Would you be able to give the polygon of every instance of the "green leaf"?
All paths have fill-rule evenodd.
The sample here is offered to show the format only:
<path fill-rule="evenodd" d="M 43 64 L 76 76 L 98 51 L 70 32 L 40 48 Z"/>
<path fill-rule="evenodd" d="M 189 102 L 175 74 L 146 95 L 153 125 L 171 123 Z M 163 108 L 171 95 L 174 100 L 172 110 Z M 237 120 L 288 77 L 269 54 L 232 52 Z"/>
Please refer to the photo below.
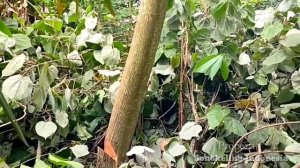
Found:
<path fill-rule="evenodd" d="M 0 31 L 7 35 L 7 36 L 12 37 L 11 31 L 9 29 L 1 19 L 0 21 Z"/>
<path fill-rule="evenodd" d="M 172 66 L 170 65 L 168 60 L 166 59 L 162 59 L 158 61 L 156 66 L 153 68 L 155 73 L 157 74 L 166 75 L 170 75 L 174 73 L 174 70 Z"/>
<path fill-rule="evenodd" d="M 220 52 L 226 55 L 228 55 L 232 57 L 236 57 L 239 52 L 239 48 L 240 49 L 238 45 L 236 44 L 238 43 L 228 41 L 226 42 L 224 42 L 220 49 Z"/>
<path fill-rule="evenodd" d="M 89 154 L 88 147 L 87 145 L 78 145 L 78 144 L 72 147 L 69 148 L 71 149 L 73 153 L 76 157 L 77 158 L 85 156 Z"/>
<path fill-rule="evenodd" d="M 94 76 L 94 71 L 92 70 L 88 70 L 90 71 L 86 71 L 83 77 L 82 84 L 81 82 L 81 87 L 83 87 L 83 88 L 88 90 L 89 89 L 93 86 L 93 84 L 92 80 Z"/>
<path fill-rule="evenodd" d="M 300 94 L 300 70 L 297 71 L 296 71 L 292 74 L 291 79 L 291 81 L 293 88 L 296 92 L 296 93 Z"/>
<path fill-rule="evenodd" d="M 219 126 L 223 123 L 224 118 L 230 114 L 230 110 L 228 109 L 221 109 L 223 108 L 219 105 L 214 105 L 214 106 L 210 108 L 207 115 L 209 127 L 209 129 L 213 129 Z"/>
<path fill-rule="evenodd" d="M 279 11 L 281 12 L 285 12 L 289 10 L 294 4 L 295 6 L 295 0 L 282 0 L 279 5 L 278 8 Z"/>
<path fill-rule="evenodd" d="M 47 62 L 43 67 L 40 74 L 39 84 L 43 87 L 45 88 L 49 88 L 51 84 L 58 75 L 58 69 L 53 65 L 49 66 L 49 65 Z"/>
<path fill-rule="evenodd" d="M 227 148 L 227 146 L 226 142 L 219 140 L 214 137 L 210 139 L 204 144 L 203 148 L 202 146 L 202 151 L 204 151 L 206 153 L 211 157 L 220 157 L 224 156 L 224 154 Z"/>
<path fill-rule="evenodd" d="M 55 118 L 56 122 L 60 127 L 65 128 L 69 123 L 68 114 L 64 111 L 56 111 L 55 114 Z"/>
<path fill-rule="evenodd" d="M 212 80 L 217 73 L 221 67 L 223 60 L 224 57 L 223 56 L 219 56 L 218 59 L 212 67 L 211 66 L 209 77 L 210 75 L 210 77 Z"/>
<path fill-rule="evenodd" d="M 268 128 L 269 133 L 269 137 L 266 143 L 264 144 L 270 146 L 271 146 L 272 149 L 275 149 L 279 144 L 280 143 L 285 143 L 286 141 L 286 139 L 282 133 L 282 132 L 276 129 L 271 127 L 272 128 Z"/>
<path fill-rule="evenodd" d="M 16 41 L 15 50 L 20 51 L 25 50 L 23 49 L 27 49 L 31 47 L 32 47 L 31 41 L 29 37 L 24 34 L 13 34 L 12 36 L 15 40 Z"/>
<path fill-rule="evenodd" d="M 2 77 L 7 76 L 9 76 L 13 74 L 22 68 L 24 63 L 25 63 L 26 57 L 24 54 L 21 54 L 17 56 L 10 60 L 9 61 L 9 62 L 6 67 L 2 70 Z"/>
<path fill-rule="evenodd" d="M 286 59 L 286 60 L 279 64 L 279 69 L 285 72 L 289 72 L 290 73 L 295 71 L 296 67 L 295 62 L 294 63 L 293 59 Z"/>
<path fill-rule="evenodd" d="M 166 49 L 164 50 L 164 54 L 167 58 L 171 58 L 175 56 L 176 54 L 176 49 L 174 48 L 170 48 L 172 49 Z"/>
<path fill-rule="evenodd" d="M 267 85 L 268 81 L 267 77 L 263 74 L 256 74 L 254 77 L 255 82 L 259 85 L 262 86 Z"/>
<path fill-rule="evenodd" d="M 35 168 L 52 168 L 48 165 L 43 161 L 39 159 L 36 159 L 36 161 L 34 167 Z"/>
<path fill-rule="evenodd" d="M 292 89 L 285 89 L 281 91 L 280 92 L 277 98 L 276 99 L 277 103 L 281 104 L 289 102 L 292 100 L 293 100 L 294 96 L 294 95 L 290 90 Z"/>
<path fill-rule="evenodd" d="M 54 123 L 50 121 L 44 122 L 45 121 L 42 121 L 38 122 L 35 126 L 35 130 L 38 135 L 46 139 L 47 138 L 51 136 L 56 132 L 57 128 L 57 127 Z"/>
<path fill-rule="evenodd" d="M 48 24 L 46 24 L 44 20 L 39 20 L 32 24 L 33 27 L 39 31 L 44 32 L 50 33 L 53 34 L 55 33 L 54 28 L 52 27 Z M 46 37 L 48 36 L 43 36 Z M 46 45 L 45 43 L 44 45 Z"/>
<path fill-rule="evenodd" d="M 285 150 L 283 151 L 287 152 L 291 152 L 300 153 L 300 143 L 293 143 L 289 145 L 285 148 Z M 292 162 L 296 164 L 299 164 L 300 162 L 300 154 L 285 154 L 288 159 Z"/>
<path fill-rule="evenodd" d="M 196 8 L 195 4 L 193 0 L 186 0 L 185 3 L 185 7 L 186 11 L 188 14 L 189 15 L 193 15 L 191 14 L 195 13 Z"/>
<path fill-rule="evenodd" d="M 112 48 L 112 46 L 104 46 L 101 51 L 97 50 L 94 50 L 94 57 L 97 61 L 110 67 L 112 67 L 118 64 L 120 60 L 120 51 L 116 48 Z"/>
<path fill-rule="evenodd" d="M 266 40 L 269 40 L 278 35 L 283 29 L 283 24 L 279 22 L 274 22 L 276 23 L 266 25 L 264 28 L 262 34 L 261 32 L 261 37 Z"/>
<path fill-rule="evenodd" d="M 300 30 L 296 29 L 292 29 L 288 31 L 286 35 L 286 38 L 282 40 L 281 40 L 278 42 L 284 46 L 289 47 L 295 47 L 300 44 Z"/>
<path fill-rule="evenodd" d="M 180 55 L 177 55 L 171 58 L 171 64 L 173 68 L 174 69 L 178 67 L 179 67 L 180 63 Z"/>
<path fill-rule="evenodd" d="M 287 114 L 288 113 L 292 110 L 300 108 L 300 103 L 292 103 L 288 104 L 284 104 L 280 105 L 282 115 L 283 114 Z"/>
<path fill-rule="evenodd" d="M 196 64 L 193 70 L 194 73 L 204 73 L 212 78 L 213 78 L 221 67 L 222 63 L 222 61 L 224 57 L 223 55 L 212 55 L 214 56 L 209 56 L 205 57 L 202 59 L 197 63 Z"/>
<path fill-rule="evenodd" d="M 210 30 L 206 28 L 203 28 L 198 30 L 194 33 L 195 32 L 192 32 L 193 34 L 192 38 L 196 41 L 197 44 L 202 45 L 203 43 L 204 42 L 208 40 L 210 36 Z"/>
<path fill-rule="evenodd" d="M 78 136 L 80 139 L 84 141 L 90 139 L 88 138 L 92 138 L 92 135 L 91 134 L 87 132 L 86 127 L 80 124 L 77 124 L 76 131 L 77 129 Z"/>
<path fill-rule="evenodd" d="M 212 16 L 217 20 L 224 20 L 226 16 L 227 12 L 227 11 L 229 4 L 228 2 L 220 2 L 212 11 Z"/>
<path fill-rule="evenodd" d="M 152 93 L 153 92 L 158 92 L 159 90 L 159 79 L 156 74 L 153 74 L 151 77 L 150 88 Z"/>
<path fill-rule="evenodd" d="M 229 66 L 226 59 L 223 59 L 223 61 L 221 67 L 222 76 L 224 80 L 227 80 L 229 75 Z"/>
<path fill-rule="evenodd" d="M 112 4 L 111 0 L 104 0 L 103 2 L 105 6 L 114 17 L 116 15 Z"/>
<path fill-rule="evenodd" d="M 224 121 L 225 129 L 235 134 L 235 135 L 242 136 L 246 134 L 247 132 L 243 125 L 238 121 L 230 117 L 226 117 Z"/>
<path fill-rule="evenodd" d="M 72 94 L 72 90 L 68 88 L 66 88 L 65 91 L 64 99 L 66 102 L 68 107 L 72 110 L 74 110 L 76 107 L 76 105 L 74 101 L 74 96 Z"/>
<path fill-rule="evenodd" d="M 33 84 L 30 78 L 26 76 L 27 77 L 22 77 L 22 76 L 18 74 L 10 77 L 5 80 L 2 85 L 2 91 L 5 96 L 12 100 L 20 100 L 29 96 L 30 96 L 31 93 L 33 88 Z"/>
<path fill-rule="evenodd" d="M 35 105 L 35 111 L 38 112 L 42 109 L 46 101 L 48 90 L 46 88 L 42 87 L 39 85 L 34 88 L 33 96 L 32 98 Z"/>
<path fill-rule="evenodd" d="M 266 129 L 262 129 L 258 131 L 255 131 L 252 135 L 251 133 L 248 137 L 248 142 L 253 145 L 263 144 L 268 138 L 269 137 L 268 130 Z"/>
<path fill-rule="evenodd" d="M 99 90 L 97 93 L 97 95 L 100 97 L 98 99 L 100 103 L 102 103 L 105 95 L 105 91 L 103 90 Z"/>
<path fill-rule="evenodd" d="M 62 31 L 61 30 L 63 26 L 63 21 L 58 19 L 53 20 L 55 19 L 51 20 L 44 20 L 45 24 L 47 24 L 54 28 L 54 30 L 58 31 Z"/>
<path fill-rule="evenodd" d="M 206 42 L 201 42 L 201 48 L 203 48 L 203 50 L 206 54 L 207 55 L 217 55 L 218 53 L 218 49 L 214 46 L 216 45 L 214 45 L 210 42 L 208 41 L 204 41 Z"/>
<path fill-rule="evenodd" d="M 223 35 L 228 36 L 235 32 L 236 32 L 236 27 L 237 29 L 235 21 L 232 19 L 226 18 L 226 19 L 218 21 L 217 24 L 217 28 L 220 32 Z"/>
<path fill-rule="evenodd" d="M 176 8 L 178 12 L 182 15 L 184 12 L 183 4 L 181 0 L 174 0 L 174 4 L 175 10 Z"/>
<path fill-rule="evenodd" d="M 164 51 L 163 47 L 159 47 L 156 52 L 155 59 L 155 63 L 160 59 L 164 52 Z"/>
<path fill-rule="evenodd" d="M 275 94 L 278 92 L 279 88 L 277 84 L 272 81 L 271 80 L 268 86 L 268 90 L 270 93 Z"/>
<path fill-rule="evenodd" d="M 174 0 L 168 0 L 168 9 L 171 9 L 174 3 Z"/>
<path fill-rule="evenodd" d="M 184 145 L 180 144 L 178 141 L 174 141 L 170 143 L 166 151 L 172 156 L 175 157 L 183 155 L 186 151 L 187 153 L 187 151 Z"/>
<path fill-rule="evenodd" d="M 272 51 L 268 57 L 263 61 L 263 66 L 269 66 L 273 65 L 278 64 L 284 61 L 288 58 L 291 58 L 296 55 L 289 49 L 287 48 L 283 48 L 276 50 Z"/>
<path fill-rule="evenodd" d="M 81 163 L 73 161 L 70 161 L 54 155 L 50 154 L 49 154 L 48 158 L 50 162 L 51 162 L 57 166 L 58 167 L 65 167 L 80 168 L 84 168 L 84 167 Z"/>
<path fill-rule="evenodd" d="M 202 130 L 202 129 L 201 125 L 197 124 L 194 122 L 187 122 L 187 124 L 186 122 L 180 131 L 179 134 L 180 139 L 186 140 L 190 140 L 194 137 L 198 137 L 198 135 Z"/>

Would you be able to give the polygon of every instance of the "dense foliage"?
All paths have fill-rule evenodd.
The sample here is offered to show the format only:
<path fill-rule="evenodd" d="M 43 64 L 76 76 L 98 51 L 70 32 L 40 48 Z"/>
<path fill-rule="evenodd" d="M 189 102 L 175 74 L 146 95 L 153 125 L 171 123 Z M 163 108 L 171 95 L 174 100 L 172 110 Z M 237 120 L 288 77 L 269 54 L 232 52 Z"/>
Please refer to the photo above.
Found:
<path fill-rule="evenodd" d="M 263 167 L 297 167 L 300 163 L 299 116 L 300 102 L 300 65 L 300 0 L 271 1 L 255 0 L 204 0 L 200 1 L 188 0 L 173 0 L 170 4 L 149 83 L 148 91 L 141 112 L 141 116 L 131 150 L 126 154 L 132 159 L 121 166 L 126 167 L 142 166 L 147 167 L 223 167 L 229 164 L 238 164 L 242 166 L 250 167 L 258 163 L 250 159 L 270 159 L 258 162 Z M 0 45 L 2 93 L 12 109 L 12 113 L 17 120 L 26 139 L 28 146 L 19 139 L 20 132 L 15 132 L 5 106 L 1 103 L 0 114 L 0 166 L 43 167 L 95 167 L 97 159 L 97 146 L 102 146 L 105 129 L 109 120 L 125 61 L 129 50 L 133 28 L 138 10 L 138 4 L 126 1 L 117 1 L 112 4 L 116 13 L 104 3 L 85 1 L 80 4 L 73 2 L 68 3 L 60 1 L 55 2 L 43 0 L 43 3 L 28 1 L 28 6 L 23 6 L 17 3 L 0 4 L 0 9 L 9 9 L 14 12 L 0 11 Z"/>

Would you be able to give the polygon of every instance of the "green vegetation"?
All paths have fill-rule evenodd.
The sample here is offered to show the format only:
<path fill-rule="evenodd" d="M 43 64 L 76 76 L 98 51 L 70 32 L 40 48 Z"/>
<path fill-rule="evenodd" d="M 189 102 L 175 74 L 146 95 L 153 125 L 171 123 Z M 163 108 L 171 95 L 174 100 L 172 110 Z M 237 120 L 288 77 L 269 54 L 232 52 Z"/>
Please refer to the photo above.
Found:
<path fill-rule="evenodd" d="M 122 160 L 122 167 L 174 167 L 178 168 L 193 167 L 229 167 L 235 165 L 250 167 L 277 167 L 284 168 L 300 166 L 300 49 L 300 0 L 200 0 L 169 0 L 168 9 L 154 63 L 148 84 L 147 93 L 143 101 L 139 119 L 132 142 L 132 147 L 127 151 L 128 160 Z M 0 113 L 0 167 L 72 167 L 76 168 L 101 166 L 99 154 L 104 145 L 105 135 L 122 76 L 126 60 L 130 50 L 134 28 L 139 10 L 139 5 L 130 0 L 95 1 L 85 0 L 80 1 L 50 0 L 5 1 L 0 2 L 0 68 L 1 72 Z M 122 127 L 129 123 L 117 123 Z M 141 38 L 150 37 L 140 33 Z"/>

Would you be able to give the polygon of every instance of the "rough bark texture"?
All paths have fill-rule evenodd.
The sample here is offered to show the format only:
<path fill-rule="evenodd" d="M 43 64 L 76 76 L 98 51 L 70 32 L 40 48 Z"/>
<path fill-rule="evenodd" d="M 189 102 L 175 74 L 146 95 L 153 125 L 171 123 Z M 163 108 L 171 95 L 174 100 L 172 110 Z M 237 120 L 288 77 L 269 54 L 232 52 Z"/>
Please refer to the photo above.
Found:
<path fill-rule="evenodd" d="M 167 0 L 143 0 L 140 9 L 135 29 L 131 46 L 124 70 L 124 72 L 121 80 L 121 84 L 117 92 L 115 101 L 104 143 L 104 154 L 109 156 L 116 162 L 114 163 L 100 161 L 100 168 L 112 168 L 124 161 L 125 156 L 130 146 L 138 119 L 141 106 L 147 90 L 147 84 L 153 65 L 157 48 L 159 43 L 167 6 Z"/>

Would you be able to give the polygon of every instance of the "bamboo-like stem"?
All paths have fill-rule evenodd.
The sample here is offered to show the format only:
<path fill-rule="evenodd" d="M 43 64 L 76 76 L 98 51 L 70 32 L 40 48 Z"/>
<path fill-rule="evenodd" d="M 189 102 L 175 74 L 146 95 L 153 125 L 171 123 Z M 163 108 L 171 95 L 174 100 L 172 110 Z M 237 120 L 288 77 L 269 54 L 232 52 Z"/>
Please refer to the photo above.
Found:
<path fill-rule="evenodd" d="M 4 111 L 7 115 L 9 119 L 16 131 L 19 137 L 23 142 L 26 146 L 29 146 L 21 129 L 19 125 L 16 121 L 15 117 L 13 113 L 4 96 L 1 90 L 0 93 L 0 104 L 2 107 Z"/>

